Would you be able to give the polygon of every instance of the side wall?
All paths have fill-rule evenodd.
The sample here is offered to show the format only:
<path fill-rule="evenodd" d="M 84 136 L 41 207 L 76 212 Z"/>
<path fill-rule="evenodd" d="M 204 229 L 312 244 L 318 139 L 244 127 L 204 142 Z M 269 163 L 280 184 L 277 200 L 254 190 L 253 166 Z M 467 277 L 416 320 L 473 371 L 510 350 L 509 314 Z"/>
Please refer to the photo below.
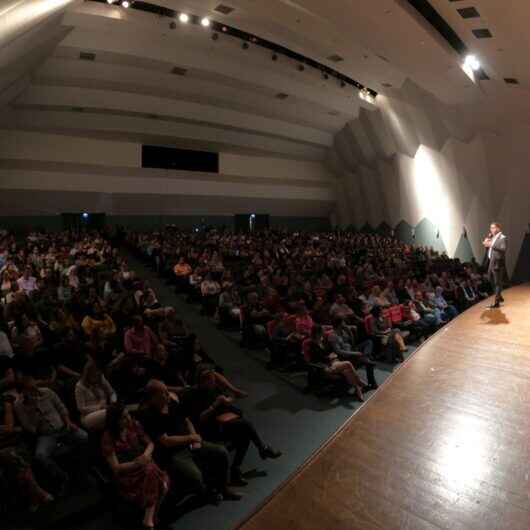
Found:
<path fill-rule="evenodd" d="M 377 228 L 384 222 L 394 229 L 398 237 L 437 248 L 464 260 L 474 257 L 481 262 L 485 254 L 482 243 L 491 220 L 500 220 L 509 239 L 508 267 L 511 272 L 515 269 L 530 218 L 528 203 L 530 184 L 526 174 L 530 161 L 528 142 L 530 130 L 506 131 L 503 135 L 470 130 L 460 124 L 456 109 L 448 107 L 409 81 L 390 96 L 379 96 L 377 106 L 372 110 L 365 109 L 336 135 L 333 148 L 339 165 L 342 184 L 349 193 L 350 206 L 340 223 Z M 522 275 L 519 267 L 518 279 L 530 279 L 530 271 Z"/>

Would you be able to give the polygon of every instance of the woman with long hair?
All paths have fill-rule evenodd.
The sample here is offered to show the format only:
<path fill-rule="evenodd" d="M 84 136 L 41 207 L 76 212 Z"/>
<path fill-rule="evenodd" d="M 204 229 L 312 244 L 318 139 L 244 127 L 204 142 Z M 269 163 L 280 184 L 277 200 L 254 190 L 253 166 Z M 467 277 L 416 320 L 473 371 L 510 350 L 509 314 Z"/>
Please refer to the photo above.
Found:
<path fill-rule="evenodd" d="M 143 511 L 143 518 L 142 523 L 145 529 L 154 529 L 158 510 L 169 489 L 169 476 L 154 463 L 152 456 L 154 445 L 150 438 L 146 435 L 139 423 L 133 420 L 123 405 L 119 403 L 114 403 L 107 409 L 106 422 L 106 428 L 102 438 L 102 453 L 113 473 L 115 482 L 122 497 L 140 507 Z"/>

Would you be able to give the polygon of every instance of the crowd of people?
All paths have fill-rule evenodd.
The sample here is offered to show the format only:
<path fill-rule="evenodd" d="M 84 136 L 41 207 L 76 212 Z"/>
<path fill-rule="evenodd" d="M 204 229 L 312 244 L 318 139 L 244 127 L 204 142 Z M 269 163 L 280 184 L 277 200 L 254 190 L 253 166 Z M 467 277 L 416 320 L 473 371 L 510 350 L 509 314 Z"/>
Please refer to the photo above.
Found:
<path fill-rule="evenodd" d="M 375 362 L 382 360 L 401 362 L 410 342 L 421 342 L 459 313 L 490 294 L 491 288 L 486 276 L 476 262 L 465 264 L 429 249 L 405 244 L 394 238 L 379 235 L 347 232 L 305 233 L 270 231 L 252 234 L 240 234 L 214 229 L 197 232 L 183 232 L 172 226 L 160 231 L 145 233 L 131 231 L 126 235 L 129 245 L 176 285 L 177 292 L 185 293 L 189 301 L 199 303 L 203 314 L 216 319 L 221 327 L 240 329 L 243 346 L 251 347 L 258 344 L 270 351 L 269 367 L 283 370 L 305 363 L 310 377 L 345 385 L 347 391 L 362 400 L 364 391 L 377 388 L 374 372 Z M 358 375 L 359 368 L 367 372 L 364 378 Z"/>
<path fill-rule="evenodd" d="M 249 449 L 253 445 L 262 459 L 277 459 L 282 453 L 269 445 L 235 401 L 248 395 L 231 381 L 218 359 L 210 357 L 173 307 L 160 305 L 157 294 L 103 233 L 33 233 L 22 240 L 2 230 L 0 237 L 0 484 L 1 509 L 13 512 L 24 508 L 33 512 L 80 486 L 90 487 L 94 476 L 107 477 L 119 496 L 139 509 L 142 526 L 154 528 L 162 505 L 192 496 L 205 504 L 241 499 L 240 489 L 247 485 L 242 468 Z"/>
<path fill-rule="evenodd" d="M 33 233 L 21 240 L 4 231 L 0 235 L 0 500 L 9 510 L 26 508 L 32 511 L 69 493 L 73 485 L 86 484 L 94 470 L 107 474 L 117 493 L 139 509 L 144 527 L 155 527 L 162 503 L 193 496 L 208 504 L 241 498 L 240 488 L 248 485 L 242 470 L 249 447 L 254 446 L 262 460 L 281 457 L 281 452 L 268 445 L 250 420 L 235 403 L 248 394 L 231 381 L 219 357 L 209 355 L 173 306 L 162 306 L 149 282 L 130 267 L 124 253 L 103 233 Z M 477 263 L 463 264 L 426 248 L 414 247 L 381 235 L 337 232 L 315 234 L 272 231 L 245 235 L 214 229 L 188 233 L 169 226 L 158 232 L 141 233 L 129 231 L 125 234 L 128 250 L 138 253 L 206 316 L 215 319 L 220 327 L 239 331 L 243 346 L 264 348 L 270 353 L 269 368 L 279 370 L 306 369 L 309 383 L 328 384 L 362 402 L 366 392 L 377 388 L 375 369 L 379 361 L 400 362 L 410 345 L 423 340 L 462 311 L 490 294 L 490 285 Z"/>

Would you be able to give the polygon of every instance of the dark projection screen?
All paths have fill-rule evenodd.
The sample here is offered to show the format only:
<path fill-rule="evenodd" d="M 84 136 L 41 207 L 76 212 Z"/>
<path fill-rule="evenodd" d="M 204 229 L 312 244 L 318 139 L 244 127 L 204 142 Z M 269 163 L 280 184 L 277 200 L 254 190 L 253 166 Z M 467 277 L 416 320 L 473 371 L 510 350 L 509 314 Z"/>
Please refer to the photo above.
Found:
<path fill-rule="evenodd" d="M 217 153 L 156 146 L 148 145 L 142 145 L 142 167 L 147 168 L 172 169 L 178 170 L 219 173 L 219 154 Z"/>

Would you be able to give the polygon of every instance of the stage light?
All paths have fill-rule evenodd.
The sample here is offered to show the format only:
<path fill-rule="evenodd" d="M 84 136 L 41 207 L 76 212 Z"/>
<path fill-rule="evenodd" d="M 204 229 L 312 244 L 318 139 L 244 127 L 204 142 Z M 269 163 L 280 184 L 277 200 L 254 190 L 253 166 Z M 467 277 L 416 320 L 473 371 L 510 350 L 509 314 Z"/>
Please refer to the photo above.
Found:
<path fill-rule="evenodd" d="M 182 23 L 188 23 L 189 21 L 189 15 L 185 13 L 180 13 L 179 17 L 179 21 Z"/>
<path fill-rule="evenodd" d="M 107 3 L 111 5 L 114 3 L 114 0 L 107 0 Z"/>
<path fill-rule="evenodd" d="M 305 69 L 304 65 L 300 64 L 298 66 L 298 70 L 300 71 L 304 71 Z"/>
<path fill-rule="evenodd" d="M 480 62 L 476 56 L 472 54 L 468 54 L 470 55 L 467 55 L 464 62 L 464 66 L 469 68 L 474 71 L 476 71 L 480 70 L 481 66 Z"/>
<path fill-rule="evenodd" d="M 208 27 L 210 26 L 210 22 L 209 18 L 205 17 L 204 16 L 201 20 L 201 25 L 204 27 Z"/>
<path fill-rule="evenodd" d="M 344 88 L 346 85 L 347 84 L 343 81 L 342 80 L 340 84 L 341 88 Z"/>
<path fill-rule="evenodd" d="M 366 88 L 363 88 L 359 90 L 359 96 L 362 100 L 372 104 L 375 104 L 375 98 L 370 91 Z"/>
<path fill-rule="evenodd" d="M 89 215 L 87 212 L 83 212 L 82 215 L 83 219 L 86 219 L 84 220 L 88 219 Z"/>
<path fill-rule="evenodd" d="M 242 47 L 242 49 L 246 50 L 250 47 L 249 46 L 248 42 L 243 42 Z"/>
<path fill-rule="evenodd" d="M 275 53 L 273 53 L 271 57 L 271 58 L 273 61 L 277 61 L 278 57 L 279 56 Z"/>
<path fill-rule="evenodd" d="M 121 3 L 122 7 L 127 8 L 131 7 L 130 6 L 130 4 L 129 0 L 123 0 Z"/>

